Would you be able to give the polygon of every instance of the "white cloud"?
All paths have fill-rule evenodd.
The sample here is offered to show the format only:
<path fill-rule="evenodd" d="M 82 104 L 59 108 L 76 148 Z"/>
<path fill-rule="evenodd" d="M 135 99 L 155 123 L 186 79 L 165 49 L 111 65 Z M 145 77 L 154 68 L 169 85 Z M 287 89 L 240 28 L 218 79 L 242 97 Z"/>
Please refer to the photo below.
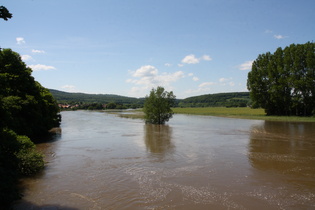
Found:
<path fill-rule="evenodd" d="M 32 53 L 44 53 L 46 52 L 42 50 L 38 50 L 32 49 Z"/>
<path fill-rule="evenodd" d="M 185 93 L 190 95 L 191 94 L 198 94 L 210 92 L 211 90 L 210 86 L 212 86 L 216 84 L 217 83 L 211 82 L 203 82 L 205 83 L 201 83 L 198 87 L 197 89 L 193 90 L 194 89 L 190 89 L 186 91 L 185 92 Z"/>
<path fill-rule="evenodd" d="M 211 61 L 213 59 L 208 55 L 203 55 L 201 59 L 207 61 Z"/>
<path fill-rule="evenodd" d="M 265 33 L 268 34 L 273 34 L 273 36 L 275 39 L 279 39 L 278 40 L 287 38 L 289 36 L 284 36 L 279 34 L 275 34 L 272 30 L 267 29 L 266 31 L 265 29 Z"/>
<path fill-rule="evenodd" d="M 183 64 L 178 64 L 179 67 L 183 67 L 185 65 Z"/>
<path fill-rule="evenodd" d="M 201 88 L 203 87 L 215 85 L 217 83 L 211 82 L 206 82 L 202 83 L 198 86 Z"/>
<path fill-rule="evenodd" d="M 182 60 L 181 62 L 184 63 L 180 65 L 182 66 L 184 64 L 196 64 L 200 62 L 202 60 L 206 61 L 210 61 L 213 59 L 208 55 L 204 55 L 200 58 L 196 58 L 194 54 L 192 54 L 185 56 Z"/>
<path fill-rule="evenodd" d="M 199 88 L 195 90 L 191 89 L 187 89 L 189 90 L 185 91 L 185 93 L 190 95 L 193 94 L 197 94 L 203 92 L 211 90 L 209 89 Z"/>
<path fill-rule="evenodd" d="M 33 58 L 29 55 L 22 55 L 21 58 L 23 61 L 33 60 Z"/>
<path fill-rule="evenodd" d="M 242 70 L 251 70 L 253 61 L 247 61 L 243 63 L 244 64 L 239 65 L 239 69 Z"/>
<path fill-rule="evenodd" d="M 138 69 L 133 73 L 133 77 L 151 77 L 158 74 L 158 71 L 154 66 L 148 65 L 144 66 L 143 66 Z"/>
<path fill-rule="evenodd" d="M 220 77 L 219 82 L 223 83 L 221 82 L 225 82 L 230 80 L 232 79 L 226 78 L 221 78 Z"/>
<path fill-rule="evenodd" d="M 198 81 L 200 79 L 198 77 L 194 76 L 194 74 L 193 73 L 189 73 L 188 76 L 193 78 L 191 79 L 194 81 Z"/>
<path fill-rule="evenodd" d="M 280 35 L 274 35 L 274 38 L 277 39 L 282 39 L 286 38 L 286 36 Z"/>
<path fill-rule="evenodd" d="M 179 71 L 172 73 L 162 72 L 164 73 L 159 73 L 158 68 L 157 70 L 154 66 L 148 65 L 141 67 L 135 71 L 129 71 L 132 77 L 132 78 L 126 80 L 127 83 L 131 83 L 131 84 L 137 85 L 131 89 L 131 94 L 136 95 L 140 97 L 143 97 L 147 92 L 150 89 L 158 86 L 162 86 L 166 89 L 172 89 L 171 83 L 172 85 L 172 83 L 177 81 L 185 76 L 183 71 Z"/>
<path fill-rule="evenodd" d="M 168 63 L 163 64 L 168 67 L 172 66 L 172 64 Z"/>
<path fill-rule="evenodd" d="M 37 65 L 29 65 L 30 68 L 35 71 L 40 71 L 45 70 L 43 71 L 48 70 L 55 70 L 56 68 L 52 66 L 45 65 L 39 64 L 35 64 Z"/>
<path fill-rule="evenodd" d="M 17 44 L 24 44 L 25 42 L 24 38 L 22 37 L 17 37 L 16 40 Z"/>
<path fill-rule="evenodd" d="M 63 89 L 68 92 L 77 92 L 76 89 L 77 88 L 73 85 L 65 85 L 61 87 Z"/>
<path fill-rule="evenodd" d="M 190 64 L 194 64 L 199 63 L 199 59 L 194 56 L 196 55 L 191 54 L 189 55 L 188 55 L 184 58 L 183 58 L 181 62 L 183 63 Z"/>
<path fill-rule="evenodd" d="M 222 86 L 228 85 L 231 86 L 235 86 L 235 84 L 232 80 L 232 78 L 220 78 L 219 81 Z"/>

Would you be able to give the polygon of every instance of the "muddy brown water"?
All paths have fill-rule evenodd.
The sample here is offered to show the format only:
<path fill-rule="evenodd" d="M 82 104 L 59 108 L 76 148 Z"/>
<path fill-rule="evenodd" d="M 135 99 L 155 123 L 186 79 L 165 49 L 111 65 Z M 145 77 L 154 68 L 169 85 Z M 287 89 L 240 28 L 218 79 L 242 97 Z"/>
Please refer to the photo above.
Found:
<path fill-rule="evenodd" d="M 175 115 L 166 126 L 146 125 L 141 120 L 127 119 L 100 112 L 76 111 L 74 112 L 62 112 L 62 134 L 49 142 L 37 146 L 46 155 L 47 167 L 41 175 L 24 180 L 25 189 L 24 198 L 15 204 L 14 209 L 155 209 L 315 209 L 315 123 L 293 123 L 235 119 L 186 115 Z"/>

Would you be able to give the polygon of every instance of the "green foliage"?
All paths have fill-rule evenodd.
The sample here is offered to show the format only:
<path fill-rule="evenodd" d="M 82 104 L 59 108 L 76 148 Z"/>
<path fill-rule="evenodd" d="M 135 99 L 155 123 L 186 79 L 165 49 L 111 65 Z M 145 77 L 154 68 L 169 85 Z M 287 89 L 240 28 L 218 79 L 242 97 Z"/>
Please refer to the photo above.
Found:
<path fill-rule="evenodd" d="M 182 108 L 176 107 L 178 108 L 173 108 L 174 113 L 177 114 L 183 114 L 204 115 L 217 116 L 224 117 L 228 117 L 245 119 L 266 120 L 271 121 L 294 122 L 315 122 L 315 117 L 290 116 L 267 116 L 264 109 L 261 108 L 253 109 L 249 107 L 239 107 L 235 108 L 235 107 L 230 108 L 224 107 L 201 107 L 195 108 L 191 107 L 187 108 Z"/>
<path fill-rule="evenodd" d="M 40 171 L 44 166 L 43 155 L 37 152 L 35 148 L 35 144 L 28 138 L 46 134 L 50 128 L 59 126 L 61 120 L 58 106 L 55 100 L 47 89 L 43 87 L 31 76 L 32 70 L 25 65 L 19 54 L 9 49 L 0 49 L 0 141 L 0 206 L 6 207 L 14 200 L 20 198 L 19 190 L 17 186 L 19 177 L 32 175 Z"/>
<path fill-rule="evenodd" d="M 255 107 L 263 107 L 268 115 L 298 115 L 309 116 L 314 114 L 315 110 L 315 44 L 309 42 L 305 44 L 291 45 L 285 49 L 279 48 L 272 54 L 269 52 L 259 55 L 257 59 L 253 62 L 252 69 L 249 73 L 247 83 L 251 98 Z"/>
<path fill-rule="evenodd" d="M 18 160 L 18 168 L 19 174 L 23 175 L 28 176 L 35 174 L 42 170 L 44 167 L 43 155 L 39 153 L 35 150 L 35 145 L 28 137 L 24 136 L 17 136 L 17 140 L 20 146 L 20 147 L 19 151 L 15 153 L 16 156 Z"/>
<path fill-rule="evenodd" d="M 0 51 L 0 97 L 3 114 L 5 118 L 1 119 L 5 122 L 6 127 L 11 129 L 21 135 L 25 135 L 32 137 L 46 134 L 50 128 L 59 126 L 60 122 L 59 108 L 55 100 L 49 91 L 38 83 L 34 79 L 31 75 L 32 70 L 25 65 L 19 54 L 9 49 L 4 49 Z"/>
<path fill-rule="evenodd" d="M 4 19 L 6 21 L 11 18 L 12 18 L 12 14 L 10 13 L 6 7 L 2 6 L 0 6 L 0 18 Z"/>
<path fill-rule="evenodd" d="M 192 97 L 187 98 L 179 101 L 178 106 L 181 107 L 242 107 L 247 106 L 250 102 L 249 96 L 249 92 L 230 92 L 232 93 L 228 93 L 210 94 Z"/>
<path fill-rule="evenodd" d="M 120 95 L 102 94 L 95 94 L 75 93 L 70 93 L 56 90 L 50 89 L 50 91 L 54 97 L 58 102 L 58 103 L 67 104 L 77 104 L 81 103 L 85 104 L 98 103 L 105 104 L 112 103 L 128 105 L 129 104 L 138 104 L 143 105 L 143 99 L 139 99 L 131 97 L 119 96 Z"/>
<path fill-rule="evenodd" d="M 2 205 L 7 206 L 13 201 L 20 198 L 21 196 L 17 187 L 19 177 L 27 175 L 27 176 L 32 175 L 36 173 L 41 170 L 44 166 L 43 155 L 39 153 L 35 150 L 35 145 L 29 138 L 25 136 L 21 136 L 17 135 L 14 131 L 6 129 L 1 129 L 0 132 L 0 206 Z"/>
<path fill-rule="evenodd" d="M 145 119 L 147 123 L 156 124 L 163 124 L 169 120 L 173 115 L 173 112 L 171 108 L 174 104 L 175 102 L 175 98 L 176 98 L 172 91 L 170 92 L 164 91 L 164 88 L 159 86 L 157 89 L 152 89 L 149 96 L 147 96 L 145 100 L 144 107 Z"/>
<path fill-rule="evenodd" d="M 120 96 L 117 95 L 99 94 L 70 93 L 51 89 L 50 91 L 54 97 L 60 104 L 69 105 L 69 107 L 63 109 L 70 110 L 83 109 L 87 109 L 90 107 L 96 107 L 92 104 L 98 103 L 101 104 L 108 109 L 113 109 L 107 107 L 113 107 L 114 103 L 116 105 L 115 109 L 119 109 L 132 108 L 130 109 L 142 108 L 144 103 L 144 98 L 136 98 Z M 233 93 L 228 93 L 210 94 L 192 97 L 184 99 L 176 99 L 174 102 L 174 106 L 187 107 L 242 107 L 250 105 L 251 101 L 250 102 L 249 92 L 231 92 Z"/>

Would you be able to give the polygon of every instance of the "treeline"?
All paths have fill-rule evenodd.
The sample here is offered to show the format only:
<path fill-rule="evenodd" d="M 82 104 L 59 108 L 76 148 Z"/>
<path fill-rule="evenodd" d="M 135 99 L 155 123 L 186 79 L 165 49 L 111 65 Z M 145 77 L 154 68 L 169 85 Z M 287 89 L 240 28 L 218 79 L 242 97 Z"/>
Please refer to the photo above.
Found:
<path fill-rule="evenodd" d="M 143 107 L 144 102 L 144 98 L 135 98 L 109 94 L 94 94 L 76 93 L 72 93 L 50 89 L 51 93 L 58 102 L 61 109 L 69 109 L 73 110 L 80 109 L 90 110 L 109 109 L 118 109 L 139 108 Z"/>
<path fill-rule="evenodd" d="M 41 86 L 31 75 L 32 71 L 22 60 L 20 55 L 10 49 L 0 49 L 0 142 L 0 207 L 6 208 L 13 201 L 21 196 L 20 192 L 17 186 L 19 178 L 23 176 L 29 176 L 34 174 L 43 169 L 44 165 L 43 155 L 36 151 L 34 141 L 42 136 L 47 134 L 50 128 L 59 126 L 61 118 L 59 114 L 59 109 L 57 104 L 49 90 Z"/>
<path fill-rule="evenodd" d="M 254 106 L 264 108 L 268 116 L 269 115 L 285 115 L 310 116 L 315 114 L 315 43 L 308 42 L 304 44 L 293 44 L 283 49 L 279 48 L 273 53 L 268 52 L 264 54 L 259 55 L 257 59 L 253 62 L 252 69 L 248 75 L 247 86 L 250 91 Z"/>
<path fill-rule="evenodd" d="M 210 94 L 192 97 L 187 98 L 179 101 L 178 104 L 179 107 L 245 107 L 250 105 L 250 103 L 249 92 L 233 92 L 229 93 L 226 93 Z"/>
<path fill-rule="evenodd" d="M 127 97 L 123 96 L 108 94 L 94 94 L 76 93 L 72 93 L 50 89 L 51 93 L 58 102 L 59 103 L 69 103 L 73 102 L 90 103 L 99 103 L 106 104 L 112 102 L 114 102 L 120 104 L 137 104 L 144 101 L 144 99 L 139 99 L 131 97 Z"/>
<path fill-rule="evenodd" d="M 136 98 L 120 96 L 116 95 L 98 94 L 71 93 L 56 90 L 49 89 L 54 97 L 58 102 L 62 109 L 70 109 L 74 110 L 79 109 L 119 109 L 138 108 L 142 108 L 144 104 L 144 98 Z M 186 98 L 187 99 L 176 99 L 174 106 L 177 107 L 245 107 L 250 105 L 250 100 L 248 92 L 231 92 L 233 93 L 228 93 L 210 94 Z"/>

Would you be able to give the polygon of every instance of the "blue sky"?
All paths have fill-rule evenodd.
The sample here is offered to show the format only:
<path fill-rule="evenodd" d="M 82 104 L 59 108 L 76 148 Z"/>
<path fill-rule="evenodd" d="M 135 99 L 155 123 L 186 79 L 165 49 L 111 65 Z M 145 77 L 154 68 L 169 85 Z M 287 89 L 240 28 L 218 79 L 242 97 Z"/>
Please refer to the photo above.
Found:
<path fill-rule="evenodd" d="M 33 69 L 33 76 L 45 87 L 70 92 L 113 94 L 135 97 L 143 97 L 149 94 L 152 87 L 163 86 L 166 90 L 171 91 L 179 98 L 208 94 L 226 92 L 247 91 L 246 84 L 252 61 L 260 54 L 274 51 L 279 47 L 285 47 L 293 43 L 302 44 L 315 39 L 315 0 L 193 0 L 39 0 L 1 0 L 0 5 L 7 7 L 14 17 L 8 21 L 0 20 L 0 47 L 10 48 L 19 53 L 26 64 Z"/>

